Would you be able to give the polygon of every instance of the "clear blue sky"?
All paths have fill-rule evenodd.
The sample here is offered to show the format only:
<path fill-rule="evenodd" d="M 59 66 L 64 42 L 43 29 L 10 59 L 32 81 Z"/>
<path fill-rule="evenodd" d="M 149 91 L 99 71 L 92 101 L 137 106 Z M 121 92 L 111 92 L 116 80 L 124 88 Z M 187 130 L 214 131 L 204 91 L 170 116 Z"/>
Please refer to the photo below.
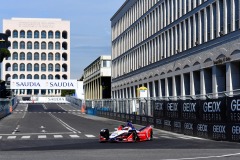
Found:
<path fill-rule="evenodd" d="M 88 66 L 91 62 L 101 55 L 111 55 L 111 27 L 110 18 L 112 17 L 125 1 L 126 0 L 37 0 L 7 0 L 1 1 L 0 18 L 0 27 L 2 32 L 2 19 L 9 19 L 13 17 L 20 18 L 60 18 L 64 20 L 69 20 L 71 23 L 71 79 L 79 79 L 83 73 L 84 68 Z"/>

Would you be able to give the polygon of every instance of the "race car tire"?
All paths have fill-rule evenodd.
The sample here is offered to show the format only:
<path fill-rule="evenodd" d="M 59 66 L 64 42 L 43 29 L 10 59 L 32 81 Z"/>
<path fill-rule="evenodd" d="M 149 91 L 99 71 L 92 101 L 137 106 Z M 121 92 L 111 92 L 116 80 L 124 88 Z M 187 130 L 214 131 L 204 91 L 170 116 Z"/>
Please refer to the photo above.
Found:
<path fill-rule="evenodd" d="M 151 129 L 150 136 L 149 140 L 152 141 L 153 139 L 153 131 Z"/>
<path fill-rule="evenodd" d="M 137 132 L 134 130 L 132 130 L 128 131 L 132 133 L 132 136 L 133 142 L 137 142 L 138 136 L 137 137 Z"/>
<path fill-rule="evenodd" d="M 105 138 L 106 138 L 107 141 L 109 138 L 109 134 L 110 136 L 109 131 L 108 129 L 103 129 L 100 131 L 100 135 Z"/>

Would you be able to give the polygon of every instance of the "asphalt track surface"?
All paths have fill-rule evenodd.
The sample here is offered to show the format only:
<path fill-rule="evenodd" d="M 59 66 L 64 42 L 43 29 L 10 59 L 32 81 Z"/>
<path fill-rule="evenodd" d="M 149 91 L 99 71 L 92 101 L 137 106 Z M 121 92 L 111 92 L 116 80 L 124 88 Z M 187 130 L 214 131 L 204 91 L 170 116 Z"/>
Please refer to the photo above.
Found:
<path fill-rule="evenodd" d="M 217 160 L 221 159 L 234 160 L 240 160 L 240 143 L 226 142 L 216 141 L 201 139 L 180 134 L 176 134 L 156 129 L 154 129 L 154 137 L 153 141 L 130 143 L 99 143 L 98 139 L 99 131 L 103 128 L 108 128 L 111 132 L 119 125 L 125 123 L 117 121 L 99 117 L 83 114 L 78 110 L 68 104 L 19 104 L 12 114 L 0 120 L 0 160 L 43 160 L 54 159 L 63 160 L 78 159 L 100 160 L 113 159 L 117 160 L 123 159 L 134 160 L 138 159 L 149 160 L 151 159 L 156 160 L 187 160 L 204 159 Z M 136 128 L 140 128 L 143 126 L 135 125 Z"/>

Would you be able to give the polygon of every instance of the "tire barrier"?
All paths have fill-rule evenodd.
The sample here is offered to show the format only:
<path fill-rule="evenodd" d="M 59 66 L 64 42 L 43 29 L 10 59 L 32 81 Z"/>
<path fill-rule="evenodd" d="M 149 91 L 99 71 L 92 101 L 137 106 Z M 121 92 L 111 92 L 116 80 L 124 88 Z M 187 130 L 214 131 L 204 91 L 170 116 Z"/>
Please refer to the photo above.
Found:
<path fill-rule="evenodd" d="M 156 128 L 177 133 L 198 137 L 203 138 L 221 141 L 225 141 L 240 142 L 240 96 L 236 96 L 232 97 L 227 97 L 215 99 L 197 100 L 179 100 L 173 101 L 151 100 L 152 105 L 153 115 L 152 116 L 133 113 L 133 114 L 115 112 L 104 108 L 96 108 L 96 115 L 107 118 L 123 121 L 131 120 L 133 123 L 143 125 L 154 125 Z"/>

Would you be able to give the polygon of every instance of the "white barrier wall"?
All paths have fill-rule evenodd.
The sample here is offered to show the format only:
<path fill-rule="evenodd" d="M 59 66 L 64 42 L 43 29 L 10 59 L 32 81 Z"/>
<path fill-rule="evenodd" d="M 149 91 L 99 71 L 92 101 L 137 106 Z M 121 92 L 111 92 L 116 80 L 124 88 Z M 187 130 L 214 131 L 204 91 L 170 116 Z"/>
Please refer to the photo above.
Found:
<path fill-rule="evenodd" d="M 20 103 L 69 103 L 66 99 L 66 97 L 31 97 L 31 101 L 20 101 Z"/>

